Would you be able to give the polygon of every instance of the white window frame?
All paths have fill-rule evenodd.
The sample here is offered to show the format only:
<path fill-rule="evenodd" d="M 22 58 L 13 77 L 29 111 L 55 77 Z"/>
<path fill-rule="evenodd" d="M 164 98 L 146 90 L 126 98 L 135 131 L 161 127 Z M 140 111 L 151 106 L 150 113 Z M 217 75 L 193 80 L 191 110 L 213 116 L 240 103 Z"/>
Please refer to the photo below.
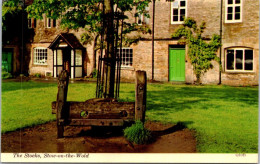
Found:
<path fill-rule="evenodd" d="M 133 48 L 127 47 L 122 47 L 122 51 L 123 55 L 121 57 L 121 67 L 124 68 L 132 68 L 133 66 L 133 53 Z M 132 52 L 132 53 L 129 53 L 129 60 L 127 60 L 126 55 L 124 52 L 124 50 L 130 50 L 128 51 Z M 120 48 L 118 48 L 117 53 L 121 52 L 120 51 Z M 130 51 L 131 49 L 132 51 Z"/>
<path fill-rule="evenodd" d="M 240 4 L 236 4 L 235 1 L 237 0 L 232 0 L 233 2 L 232 4 L 228 4 L 228 0 L 226 0 L 225 7 L 225 23 L 238 23 L 242 22 L 243 12 L 243 0 L 240 0 Z M 236 7 L 240 7 L 240 18 L 239 20 L 235 20 L 235 9 Z M 228 20 L 228 8 L 231 7 L 232 7 L 232 20 Z"/>
<path fill-rule="evenodd" d="M 46 28 L 51 28 L 51 19 L 50 18 L 46 18 L 46 24 L 45 22 Z"/>
<path fill-rule="evenodd" d="M 187 17 L 187 6 L 188 0 L 176 0 L 172 2 L 171 3 L 171 24 L 183 24 L 184 22 L 185 21 L 181 21 L 180 18 L 180 13 L 181 9 L 185 9 L 185 17 Z M 178 9 L 178 21 L 173 21 L 173 15 L 174 17 L 173 9 Z M 184 7 L 179 5 L 181 4 L 180 3 L 181 1 L 185 1 L 185 5 Z M 175 8 L 174 3 L 177 3 L 178 1 L 178 7 L 176 7 Z"/>
<path fill-rule="evenodd" d="M 254 72 L 254 59 L 255 61 L 254 57 L 255 59 L 254 50 L 251 48 L 226 48 L 225 53 L 225 68 L 226 72 L 231 72 L 246 73 Z M 243 52 L 242 68 L 240 71 L 240 69 L 236 69 L 235 66 L 236 68 L 236 53 L 235 52 L 234 54 L 234 69 L 232 70 L 228 69 L 227 66 L 227 53 L 228 55 L 227 51 L 230 50 L 235 50 L 233 51 L 236 52 L 238 50 L 242 50 Z M 245 70 L 244 66 L 245 64 L 245 50 L 252 50 L 253 54 L 252 69 L 253 70 Z"/>
<path fill-rule="evenodd" d="M 138 13 L 137 21 L 135 22 L 139 25 L 142 25 L 143 23 L 143 16 L 144 18 L 143 14 Z M 139 20 L 141 20 L 141 23 L 139 23 Z"/>
<path fill-rule="evenodd" d="M 136 23 L 139 25 L 147 24 L 145 25 L 149 24 L 149 18 L 147 17 L 145 17 L 144 13 L 142 14 L 138 13 L 138 18 L 137 16 Z M 149 6 L 146 6 L 145 8 L 145 12 L 149 13 Z M 139 20 L 141 20 L 141 23 L 139 23 Z"/>
<path fill-rule="evenodd" d="M 28 18 L 28 27 L 29 29 L 36 28 L 37 23 L 37 19 L 33 18 Z"/>
<path fill-rule="evenodd" d="M 37 47 L 33 48 L 33 64 L 36 65 L 47 65 L 48 55 L 48 49 L 43 47 Z M 40 58 L 44 58 L 45 59 L 40 59 Z"/>

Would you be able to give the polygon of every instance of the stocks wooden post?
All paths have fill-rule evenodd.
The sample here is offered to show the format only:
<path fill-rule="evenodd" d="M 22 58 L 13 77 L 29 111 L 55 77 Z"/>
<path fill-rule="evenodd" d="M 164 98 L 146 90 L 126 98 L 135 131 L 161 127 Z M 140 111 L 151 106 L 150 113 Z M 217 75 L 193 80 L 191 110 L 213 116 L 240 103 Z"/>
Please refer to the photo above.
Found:
<path fill-rule="evenodd" d="M 58 78 L 58 88 L 56 108 L 57 112 L 56 116 L 57 122 L 57 136 L 58 138 L 62 138 L 63 137 L 64 129 L 64 123 L 65 119 L 67 119 L 69 111 L 68 110 L 66 106 L 68 88 L 69 78 L 68 72 L 66 70 L 62 70 Z"/>
<path fill-rule="evenodd" d="M 145 120 L 146 102 L 146 100 L 147 85 L 147 81 L 146 72 L 145 71 L 136 71 L 136 86 L 135 103 L 135 121 L 139 120 L 143 122 L 144 124 Z"/>

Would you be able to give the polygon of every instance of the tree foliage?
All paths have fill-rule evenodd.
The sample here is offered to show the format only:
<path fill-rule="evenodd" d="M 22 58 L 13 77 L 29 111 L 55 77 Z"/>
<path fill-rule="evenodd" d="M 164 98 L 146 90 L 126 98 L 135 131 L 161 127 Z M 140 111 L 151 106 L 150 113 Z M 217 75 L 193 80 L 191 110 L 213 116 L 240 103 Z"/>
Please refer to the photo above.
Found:
<path fill-rule="evenodd" d="M 22 10 L 22 6 L 23 4 L 21 0 L 11 0 L 7 1 L 4 1 L 2 5 L 2 30 L 5 31 L 6 29 L 6 23 L 5 25 L 4 21 L 7 21 L 8 17 L 13 16 L 15 16 L 19 14 Z"/>
<path fill-rule="evenodd" d="M 65 28 L 74 29 L 84 28 L 88 35 L 90 35 L 93 33 L 100 33 L 102 29 L 102 21 L 104 17 L 102 4 L 103 0 L 45 0 L 34 0 L 34 2 L 25 9 L 29 12 L 29 17 L 33 17 L 39 19 L 43 19 L 44 13 L 48 17 L 52 19 L 61 19 L 61 26 Z M 135 7 L 139 13 L 145 13 L 145 7 L 149 4 L 150 0 L 118 0 L 114 2 L 114 9 L 115 13 L 118 12 L 124 13 L 128 11 L 132 11 Z M 139 29 L 135 28 L 136 23 L 128 24 L 130 23 L 124 25 L 130 27 L 126 28 L 131 31 Z M 120 17 L 128 20 L 128 18 L 125 14 Z M 93 37 L 89 36 L 86 41 Z M 83 39 L 87 37 L 85 33 Z M 123 31 L 126 32 L 127 30 Z"/>
<path fill-rule="evenodd" d="M 22 28 L 22 16 L 23 4 L 21 0 L 7 0 L 9 1 L 4 1 L 2 4 L 2 30 L 3 38 L 2 36 L 3 42 L 4 43 L 9 42 L 13 40 L 14 40 L 15 37 L 20 39 L 21 38 Z"/>
<path fill-rule="evenodd" d="M 184 24 L 178 28 L 172 36 L 174 38 L 179 38 L 179 43 L 183 44 L 187 44 L 188 48 L 188 55 L 191 63 L 193 67 L 193 70 L 196 76 L 198 84 L 200 81 L 201 75 L 208 71 L 208 70 L 213 68 L 213 66 L 211 62 L 213 60 L 220 62 L 219 58 L 216 54 L 216 53 L 218 49 L 221 45 L 220 40 L 221 39 L 219 35 L 213 34 L 210 40 L 211 41 L 205 41 L 202 36 L 203 33 L 206 27 L 206 23 L 202 22 L 200 26 L 197 25 L 196 21 L 192 18 L 187 17 L 184 21 Z"/>
<path fill-rule="evenodd" d="M 29 17 L 33 17 L 37 19 L 43 19 L 44 14 L 48 17 L 52 19 L 61 19 L 61 28 L 76 29 L 82 28 L 86 31 L 81 36 L 81 42 L 85 44 L 89 44 L 93 43 L 93 53 L 94 64 L 92 70 L 95 70 L 96 51 L 101 48 L 101 37 L 103 25 L 103 21 L 105 17 L 103 10 L 103 0 L 34 0 L 34 2 L 25 9 L 29 12 Z M 115 15 L 114 22 L 116 18 L 124 19 L 123 27 L 122 36 L 123 44 L 128 45 L 137 42 L 140 38 L 140 36 L 129 38 L 127 34 L 136 31 L 144 33 L 150 33 L 150 29 L 146 26 L 139 26 L 134 22 L 130 23 L 127 21 L 128 17 L 126 13 L 136 9 L 137 13 L 135 15 L 136 18 L 139 14 L 143 14 L 147 17 L 149 17 L 149 13 L 146 13 L 145 8 L 152 0 L 115 0 L 113 6 Z M 118 35 L 121 36 L 121 34 Z"/>

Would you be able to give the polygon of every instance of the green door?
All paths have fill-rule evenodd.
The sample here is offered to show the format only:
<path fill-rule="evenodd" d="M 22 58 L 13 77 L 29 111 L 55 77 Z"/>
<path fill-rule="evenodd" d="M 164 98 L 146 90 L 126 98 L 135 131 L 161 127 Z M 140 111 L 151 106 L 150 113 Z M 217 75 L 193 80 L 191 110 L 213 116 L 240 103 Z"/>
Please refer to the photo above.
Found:
<path fill-rule="evenodd" d="M 169 51 L 169 81 L 185 81 L 185 49 L 179 48 L 170 48 Z"/>
<path fill-rule="evenodd" d="M 7 49 L 3 49 L 2 56 L 2 70 L 6 71 L 10 73 L 12 73 L 12 62 L 13 54 L 11 49 L 9 50 L 10 49 L 5 50 Z"/>

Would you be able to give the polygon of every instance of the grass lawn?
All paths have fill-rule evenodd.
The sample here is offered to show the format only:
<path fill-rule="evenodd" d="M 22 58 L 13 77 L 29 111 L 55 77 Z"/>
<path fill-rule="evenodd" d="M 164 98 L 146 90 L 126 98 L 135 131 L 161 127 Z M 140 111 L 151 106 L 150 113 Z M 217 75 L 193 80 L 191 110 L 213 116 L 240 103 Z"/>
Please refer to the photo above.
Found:
<path fill-rule="evenodd" d="M 197 147 L 197 152 L 210 153 L 257 153 L 258 141 L 258 87 L 240 87 L 218 86 L 197 86 L 183 85 L 161 84 L 148 84 L 146 119 L 168 123 L 174 123 L 181 122 L 185 124 L 188 128 L 196 131 Z M 51 102 L 55 101 L 57 92 L 57 83 L 23 82 L 24 83 L 12 82 L 2 82 L 2 133 L 16 130 L 23 127 L 44 123 L 55 119 L 55 115 L 51 115 Z M 68 101 L 84 101 L 95 96 L 95 83 L 78 83 L 69 85 L 68 97 Z M 121 84 L 120 97 L 122 101 L 134 101 L 134 84 Z"/>

